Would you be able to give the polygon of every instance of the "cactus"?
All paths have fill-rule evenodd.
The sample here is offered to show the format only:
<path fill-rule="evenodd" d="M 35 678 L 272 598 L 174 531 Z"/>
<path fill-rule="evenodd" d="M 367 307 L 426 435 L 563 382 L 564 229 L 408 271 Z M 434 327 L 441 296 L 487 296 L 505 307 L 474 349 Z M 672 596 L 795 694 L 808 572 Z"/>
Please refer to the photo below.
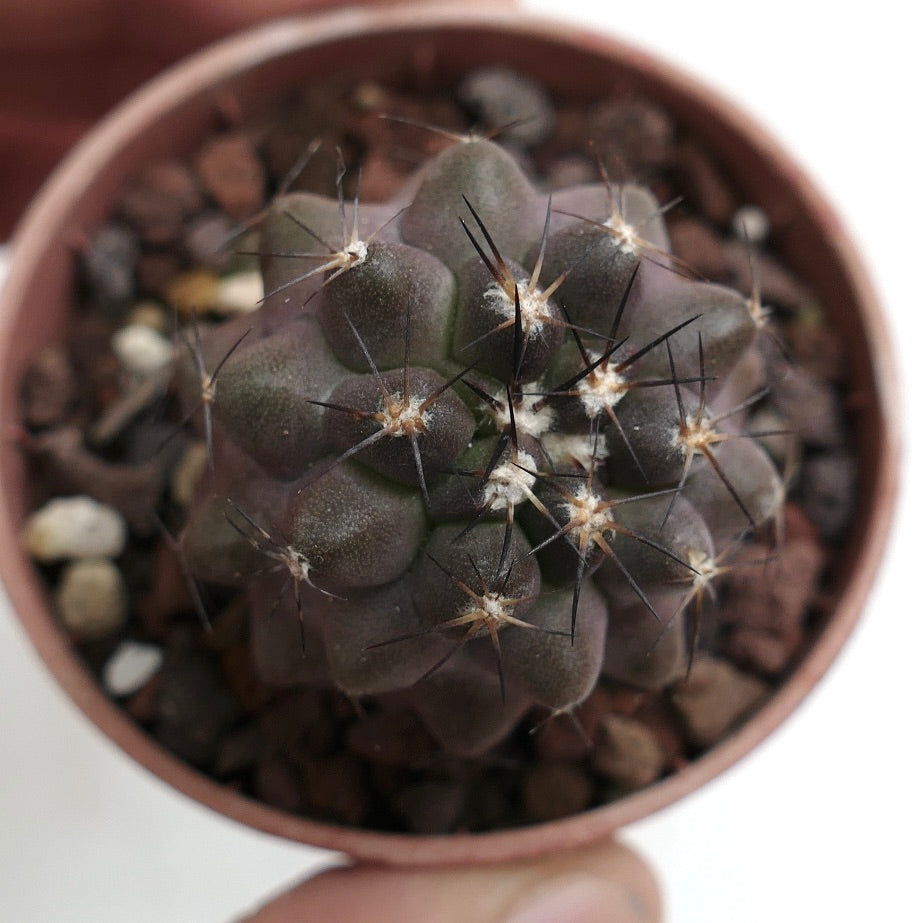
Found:
<path fill-rule="evenodd" d="M 206 330 L 181 365 L 182 394 L 190 415 L 199 409 L 211 462 L 180 540 L 185 563 L 197 579 L 247 590 L 254 658 L 266 682 L 335 686 L 356 699 L 394 694 L 411 706 L 448 753 L 478 755 L 507 737 L 527 713 L 572 713 L 603 676 L 652 690 L 681 680 L 695 654 L 701 598 L 723 571 L 717 562 L 744 535 L 777 518 L 785 491 L 771 459 L 747 430 L 748 411 L 759 399 L 759 310 L 734 290 L 688 278 L 670 256 L 662 208 L 646 188 L 602 181 L 546 195 L 537 191 L 511 156 L 490 140 L 468 138 L 436 154 L 401 195 L 388 204 L 346 206 L 342 198 L 290 192 L 273 202 L 263 224 L 261 246 L 266 298 L 258 313 Z"/>

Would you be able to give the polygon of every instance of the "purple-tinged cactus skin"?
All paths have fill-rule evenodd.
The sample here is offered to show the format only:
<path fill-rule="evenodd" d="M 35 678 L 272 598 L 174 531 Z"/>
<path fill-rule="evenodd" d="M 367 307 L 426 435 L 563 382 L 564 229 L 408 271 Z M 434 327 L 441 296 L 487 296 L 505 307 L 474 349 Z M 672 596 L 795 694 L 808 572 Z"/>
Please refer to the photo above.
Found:
<path fill-rule="evenodd" d="M 263 225 L 261 243 L 266 299 L 257 313 L 202 333 L 203 365 L 214 370 L 208 409 L 212 461 L 180 542 L 189 568 L 202 581 L 248 588 L 254 660 L 268 683 L 333 685 L 355 699 L 396 694 L 411 705 L 447 753 L 480 755 L 509 735 L 524 717 L 573 712 L 602 675 L 649 690 L 682 680 L 698 641 L 696 608 L 724 550 L 779 517 L 785 489 L 772 461 L 745 426 L 760 387 L 734 370 L 758 358 L 758 320 L 738 292 L 687 277 L 672 260 L 660 204 L 643 188 L 604 181 L 546 195 L 536 190 L 510 155 L 492 141 L 468 139 L 438 153 L 392 204 L 345 207 L 341 199 L 294 192 L 275 200 Z M 194 407 L 201 395 L 187 383 L 186 403 Z"/>

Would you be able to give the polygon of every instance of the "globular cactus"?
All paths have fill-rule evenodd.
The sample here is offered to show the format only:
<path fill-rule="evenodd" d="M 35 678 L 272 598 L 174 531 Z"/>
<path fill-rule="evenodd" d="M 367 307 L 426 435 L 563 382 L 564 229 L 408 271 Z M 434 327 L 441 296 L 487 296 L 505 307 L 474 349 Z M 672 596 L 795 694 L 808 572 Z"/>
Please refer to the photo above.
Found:
<path fill-rule="evenodd" d="M 651 690 L 682 680 L 696 642 L 697 605 L 721 571 L 720 558 L 743 535 L 776 518 L 785 492 L 773 462 L 745 427 L 749 408 L 759 397 L 759 308 L 731 289 L 688 278 L 672 261 L 661 208 L 648 190 L 605 180 L 548 195 L 537 192 L 510 155 L 489 140 L 464 140 L 436 155 L 393 203 L 367 206 L 300 192 L 278 198 L 263 225 L 261 248 L 267 297 L 259 312 L 208 331 L 183 374 L 189 411 L 204 401 L 212 463 L 182 535 L 182 555 L 200 580 L 248 589 L 255 662 L 268 683 L 333 685 L 356 699 L 395 694 L 412 708 L 449 753 L 477 755 L 505 738 L 530 709 L 568 713 L 588 696 L 601 675 Z"/>

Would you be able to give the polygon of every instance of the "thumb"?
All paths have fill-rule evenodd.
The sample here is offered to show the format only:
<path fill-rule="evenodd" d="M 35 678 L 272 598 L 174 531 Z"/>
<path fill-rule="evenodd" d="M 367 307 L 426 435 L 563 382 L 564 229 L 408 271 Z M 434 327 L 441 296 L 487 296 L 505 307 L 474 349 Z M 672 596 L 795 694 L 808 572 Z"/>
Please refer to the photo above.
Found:
<path fill-rule="evenodd" d="M 618 843 L 608 842 L 560 854 L 514 863 L 474 867 L 418 868 L 403 869 L 364 865 L 330 870 L 301 883 L 245 919 L 248 923 L 434 923 L 643 923 L 656 923 L 662 919 L 658 889 L 651 869 L 634 853 Z"/>

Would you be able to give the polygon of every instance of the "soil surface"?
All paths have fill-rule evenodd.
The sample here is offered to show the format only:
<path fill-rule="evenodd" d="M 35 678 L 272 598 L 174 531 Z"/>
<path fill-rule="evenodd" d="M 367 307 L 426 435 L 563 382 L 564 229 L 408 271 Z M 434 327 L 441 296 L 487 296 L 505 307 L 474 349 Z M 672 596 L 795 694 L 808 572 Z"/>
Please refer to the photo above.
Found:
<path fill-rule="evenodd" d="M 485 830 L 555 819 L 611 800 L 682 768 L 758 708 L 799 661 L 825 616 L 825 572 L 850 518 L 857 468 L 845 409 L 844 352 L 810 290 L 773 254 L 773 230 L 759 205 L 744 201 L 712 157 L 655 103 L 614 91 L 611 97 L 578 106 L 554 99 L 532 82 L 505 70 L 473 72 L 461 84 L 424 95 L 399 86 L 339 85 L 298 90 L 277 112 L 243 122 L 229 100 L 211 137 L 187 158 L 149 163 L 124 191 L 115 215 L 88 235 L 79 257 L 81 276 L 68 340 L 39 354 L 22 389 L 23 445 L 33 464 L 35 508 L 56 497 L 86 496 L 103 507 L 58 506 L 46 528 L 30 534 L 58 612 L 78 654 L 132 718 L 181 759 L 237 790 L 286 810 L 344 824 L 423 833 Z M 687 679 L 659 693 L 603 681 L 573 715 L 530 714 L 511 738 L 482 758 L 462 760 L 441 754 L 420 721 L 396 702 L 354 703 L 333 689 L 272 687 L 259 678 L 250 653 L 246 599 L 225 587 L 198 586 L 211 625 L 204 627 L 174 543 L 204 460 L 201 438 L 182 419 L 170 382 L 175 327 L 197 313 L 202 323 L 252 309 L 260 296 L 256 228 L 268 200 L 285 188 L 334 194 L 342 153 L 346 196 L 351 198 L 359 166 L 363 201 L 387 200 L 427 157 L 474 127 L 514 151 L 535 183 L 548 190 L 600 179 L 602 163 L 613 182 L 643 181 L 663 204 L 681 198 L 666 214 L 677 270 L 758 294 L 769 313 L 764 358 L 773 387 L 758 409 L 763 430 L 798 434 L 766 439 L 790 490 L 783 520 L 737 548 L 715 600 L 704 600 L 698 648 Z M 86 542 L 86 516 L 95 524 L 97 545 Z M 301 155 L 320 144 L 306 164 Z"/>

